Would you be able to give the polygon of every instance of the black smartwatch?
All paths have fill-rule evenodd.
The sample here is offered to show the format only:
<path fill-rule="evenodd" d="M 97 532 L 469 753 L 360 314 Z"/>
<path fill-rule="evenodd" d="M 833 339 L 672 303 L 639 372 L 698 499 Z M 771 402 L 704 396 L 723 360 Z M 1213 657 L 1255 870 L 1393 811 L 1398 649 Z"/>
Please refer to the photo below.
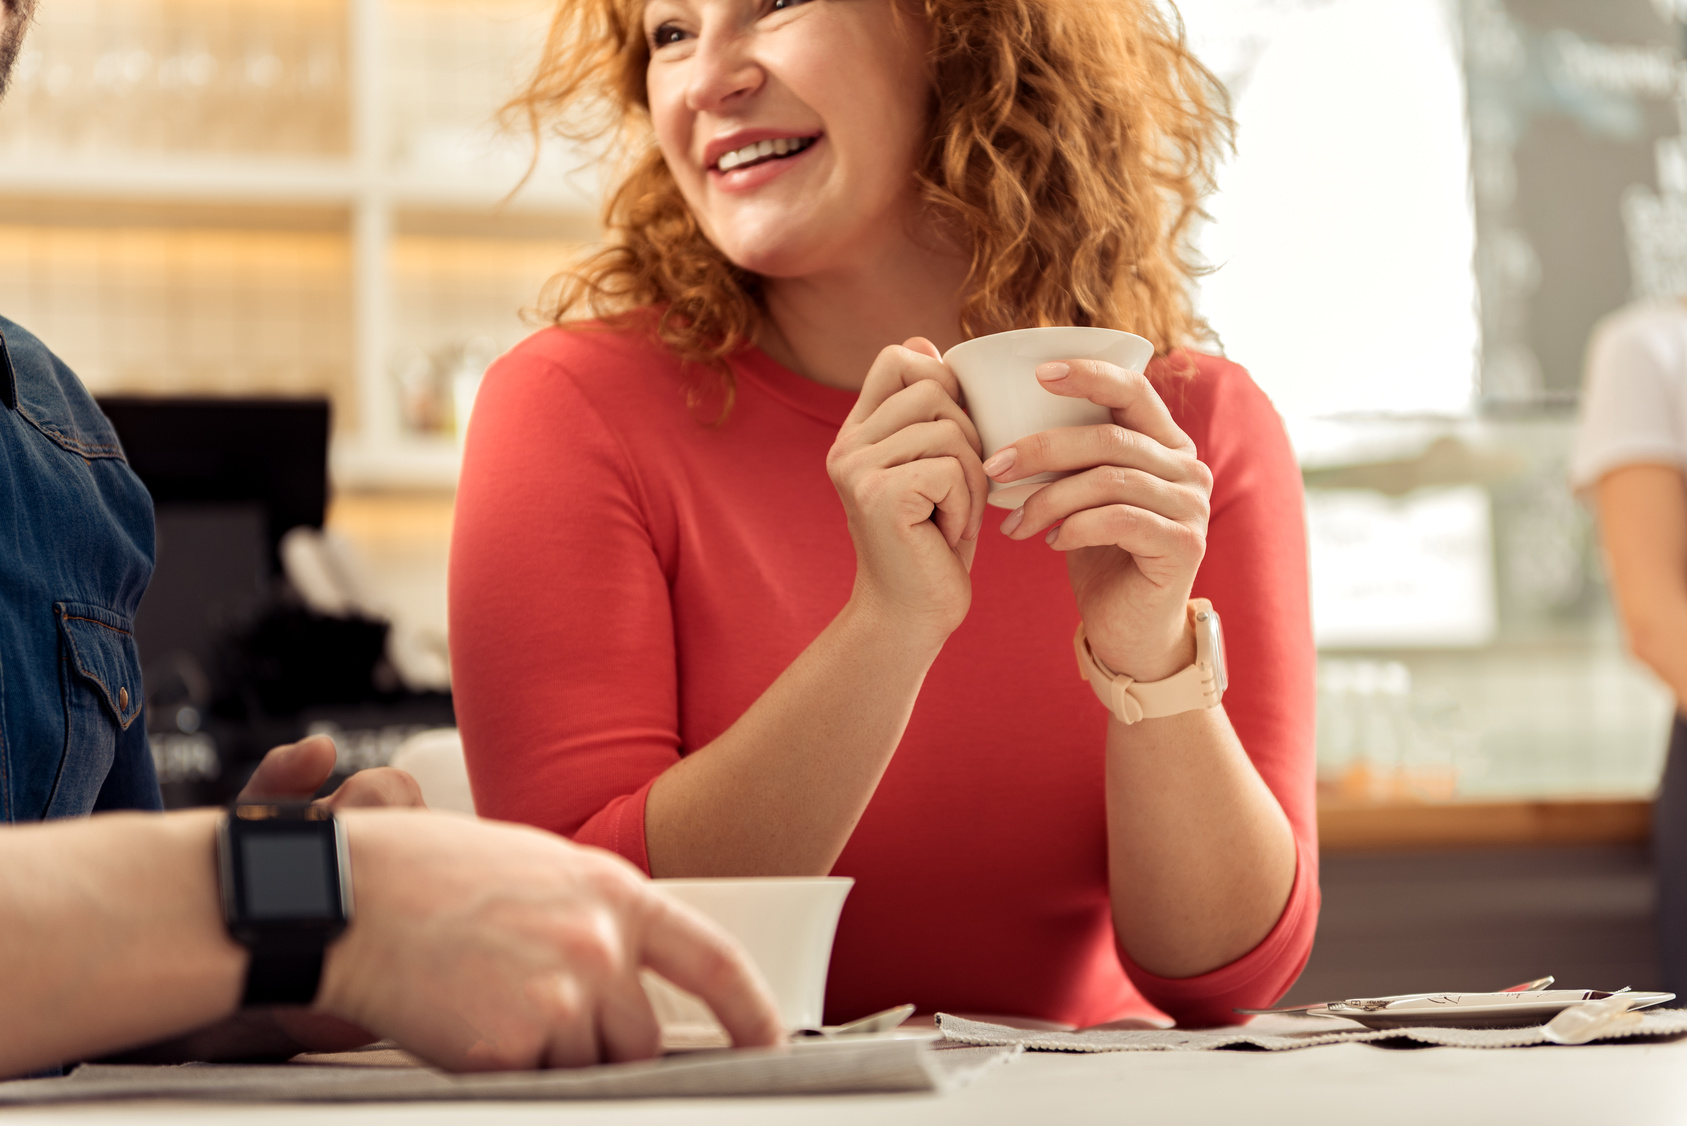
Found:
<path fill-rule="evenodd" d="M 348 851 L 343 827 L 330 810 L 306 803 L 255 803 L 233 805 L 218 827 L 218 854 L 225 921 L 232 937 L 251 951 L 242 1006 L 311 1005 L 318 990 L 326 948 L 351 922 L 353 910 Z"/>

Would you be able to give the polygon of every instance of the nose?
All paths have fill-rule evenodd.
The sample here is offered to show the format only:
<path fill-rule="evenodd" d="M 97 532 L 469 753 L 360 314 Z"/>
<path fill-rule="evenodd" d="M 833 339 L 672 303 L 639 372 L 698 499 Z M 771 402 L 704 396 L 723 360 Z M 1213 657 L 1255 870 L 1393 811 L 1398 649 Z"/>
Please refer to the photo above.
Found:
<path fill-rule="evenodd" d="M 688 108 L 694 112 L 718 110 L 757 91 L 765 80 L 765 73 L 753 56 L 751 45 L 752 35 L 746 29 L 717 27 L 699 37 L 686 94 Z"/>

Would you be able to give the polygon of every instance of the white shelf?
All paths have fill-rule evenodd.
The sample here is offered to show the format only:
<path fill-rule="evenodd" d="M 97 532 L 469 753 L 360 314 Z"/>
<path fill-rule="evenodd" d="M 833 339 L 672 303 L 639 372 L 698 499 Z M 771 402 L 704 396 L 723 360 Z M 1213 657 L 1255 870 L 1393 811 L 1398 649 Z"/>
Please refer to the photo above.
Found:
<path fill-rule="evenodd" d="M 515 178 L 506 186 L 484 178 L 474 178 L 449 172 L 433 173 L 409 172 L 382 182 L 374 189 L 390 197 L 397 207 L 442 210 L 460 210 L 487 213 L 505 210 L 526 213 L 543 213 L 596 222 L 598 207 L 596 201 L 583 193 L 530 180 L 513 197 L 508 193 L 515 185 Z"/>
<path fill-rule="evenodd" d="M 303 158 L 176 154 L 88 157 L 0 151 L 0 215 L 7 198 L 42 197 L 96 208 L 115 201 L 167 204 L 344 209 L 350 246 L 354 339 L 352 351 L 358 430 L 334 442 L 330 460 L 334 484 L 357 489 L 449 489 L 455 486 L 461 454 L 453 439 L 417 437 L 404 431 L 389 370 L 395 325 L 393 251 L 407 212 L 449 215 L 445 228 L 475 229 L 478 221 L 514 215 L 541 219 L 539 226 L 588 235 L 596 229 L 597 205 L 588 182 L 548 159 L 537 176 L 512 197 L 523 163 L 507 152 L 479 152 L 470 144 L 457 147 L 435 166 L 396 156 L 388 64 L 390 51 L 387 0 L 346 0 L 349 151 L 343 157 Z"/>
<path fill-rule="evenodd" d="M 121 198 L 159 202 L 354 206 L 373 197 L 394 206 L 478 212 L 504 210 L 547 213 L 573 218 L 594 217 L 594 202 L 582 193 L 530 182 L 511 198 L 507 186 L 455 172 L 411 172 L 390 176 L 362 176 L 349 160 L 240 160 L 185 156 L 164 158 L 138 157 L 121 163 L 14 159 L 0 160 L 0 195 L 98 199 Z"/>
<path fill-rule="evenodd" d="M 330 472 L 336 488 L 359 490 L 417 489 L 432 490 L 451 490 L 455 488 L 461 460 L 461 450 L 453 439 L 402 438 L 382 444 L 361 436 L 335 441 L 330 452 Z"/>
<path fill-rule="evenodd" d="M 254 160 L 237 162 L 186 156 L 165 158 L 132 158 L 118 165 L 108 159 L 97 162 L 11 159 L 0 162 L 0 194 L 97 198 L 120 197 L 154 201 L 316 204 L 350 204 L 356 198 L 357 182 L 349 162 L 325 160 Z"/>

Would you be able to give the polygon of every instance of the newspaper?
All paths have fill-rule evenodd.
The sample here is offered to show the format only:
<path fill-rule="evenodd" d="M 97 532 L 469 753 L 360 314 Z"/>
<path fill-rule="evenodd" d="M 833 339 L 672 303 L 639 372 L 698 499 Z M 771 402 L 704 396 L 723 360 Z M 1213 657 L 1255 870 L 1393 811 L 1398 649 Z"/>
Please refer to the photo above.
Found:
<path fill-rule="evenodd" d="M 543 1071 L 452 1074 L 400 1062 L 397 1066 L 352 1063 L 190 1064 L 171 1066 L 83 1064 L 64 1077 L 0 1082 L 0 1106 L 105 1100 L 180 1099 L 250 1102 L 345 1102 L 478 1100 L 546 1100 L 824 1094 L 944 1091 L 965 1083 L 1023 1050 L 1015 1046 L 960 1047 L 926 1039 L 865 1038 L 800 1042 L 781 1048 L 695 1052 L 641 1062 Z"/>
<path fill-rule="evenodd" d="M 1209 1030 L 1095 1028 L 1069 1031 L 1021 1029 L 938 1013 L 937 1022 L 946 1040 L 954 1044 L 1022 1047 L 1027 1050 L 1089 1053 L 1128 1051 L 1199 1051 L 1230 1048 L 1247 1048 L 1279 1051 L 1350 1042 L 1375 1043 L 1384 1046 L 1409 1044 L 1470 1048 L 1508 1048 L 1548 1044 L 1543 1025 L 1515 1028 L 1480 1028 L 1418 1027 L 1371 1030 L 1350 1021 L 1324 1018 L 1263 1018 L 1249 1025 Z M 1637 1014 L 1643 1019 L 1610 1031 L 1598 1040 L 1671 1038 L 1687 1034 L 1687 1009 L 1660 1009 Z"/>

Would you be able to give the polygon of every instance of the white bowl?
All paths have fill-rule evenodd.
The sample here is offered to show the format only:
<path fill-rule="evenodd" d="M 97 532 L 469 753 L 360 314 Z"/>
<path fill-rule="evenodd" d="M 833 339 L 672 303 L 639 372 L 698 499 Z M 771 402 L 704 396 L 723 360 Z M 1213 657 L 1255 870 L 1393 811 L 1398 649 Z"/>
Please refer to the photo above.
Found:
<path fill-rule="evenodd" d="M 846 877 L 790 878 L 737 878 L 661 879 L 653 881 L 654 888 L 708 916 L 742 944 L 774 993 L 782 1022 L 790 1029 L 820 1028 L 832 944 L 844 901 L 855 881 Z M 667 1041 L 706 1040 L 723 1034 L 704 1002 L 647 970 L 643 982 Z"/>

